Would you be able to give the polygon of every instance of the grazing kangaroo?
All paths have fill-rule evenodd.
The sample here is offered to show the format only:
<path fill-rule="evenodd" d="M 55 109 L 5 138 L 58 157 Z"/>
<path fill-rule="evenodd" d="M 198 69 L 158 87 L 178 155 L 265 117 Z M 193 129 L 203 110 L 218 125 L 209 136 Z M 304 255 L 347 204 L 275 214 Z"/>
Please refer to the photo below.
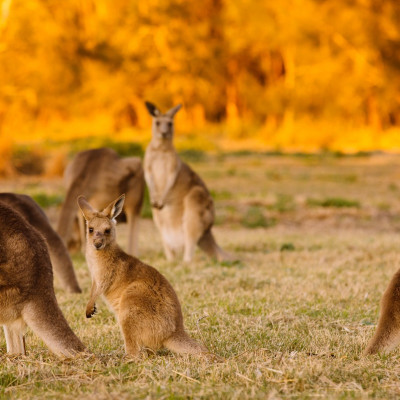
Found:
<path fill-rule="evenodd" d="M 177 353 L 208 354 L 208 350 L 203 346 L 188 336 L 184 329 L 181 307 L 175 291 L 165 277 L 154 268 L 123 252 L 116 242 L 115 219 L 122 210 L 124 199 L 122 195 L 100 212 L 95 210 L 81 195 L 78 199 L 78 203 L 87 224 L 86 257 L 92 278 L 92 287 L 89 301 L 86 310 L 86 317 L 90 318 L 96 311 L 95 303 L 98 296 L 104 295 L 107 301 L 116 315 L 124 338 L 126 353 L 132 356 L 138 355 L 140 348 L 144 347 L 155 350 L 163 346 Z"/>
<path fill-rule="evenodd" d="M 191 262 L 197 245 L 210 256 L 216 258 L 220 261 L 230 260 L 231 256 L 220 248 L 217 244 L 211 230 L 214 220 L 214 206 L 212 198 L 203 181 L 189 166 L 180 159 L 173 145 L 173 118 L 182 106 L 176 106 L 163 114 L 153 104 L 146 102 L 147 109 L 153 117 L 152 130 L 152 139 L 146 150 L 144 158 L 144 168 L 145 178 L 149 191 L 154 221 L 161 234 L 165 253 L 168 260 L 172 260 L 175 256 L 177 251 L 184 249 L 184 262 Z"/>
<path fill-rule="evenodd" d="M 395 273 L 381 299 L 380 315 L 378 325 L 375 334 L 369 342 L 364 352 L 364 355 L 374 354 L 380 352 L 389 352 L 395 348 L 400 342 L 400 270 Z"/>
<path fill-rule="evenodd" d="M 74 293 L 82 293 L 76 277 L 71 259 L 65 246 L 61 238 L 52 228 L 46 215 L 36 202 L 30 197 L 26 195 L 10 193 L 0 193 L 0 202 L 8 205 L 14 210 L 20 213 L 30 225 L 38 230 L 44 237 L 47 243 L 53 269 L 64 289 Z"/>
<path fill-rule="evenodd" d="M 25 354 L 25 348 L 24 333 L 27 325 L 34 331 L 55 354 L 68 357 L 86 349 L 70 328 L 59 307 L 54 292 L 52 267 L 45 240 L 41 234 L 29 224 L 23 216 L 5 204 L 0 202 L 0 219 L 1 223 L 0 240 L 0 321 L 4 328 L 8 352 L 14 354 Z"/>
<path fill-rule="evenodd" d="M 145 185 L 141 160 L 137 157 L 120 158 L 114 150 L 107 148 L 99 148 L 78 153 L 66 168 L 64 175 L 67 191 L 66 199 L 62 207 L 57 230 L 66 244 L 70 241 L 75 216 L 79 214 L 80 233 L 83 253 L 85 248 L 85 229 L 83 220 L 78 212 L 76 201 L 77 197 L 81 194 L 88 198 L 96 208 L 102 209 L 121 193 L 126 193 L 126 199 L 124 211 L 126 215 L 129 230 L 128 239 L 128 252 L 137 255 L 138 230 L 139 216 L 143 201 Z"/>

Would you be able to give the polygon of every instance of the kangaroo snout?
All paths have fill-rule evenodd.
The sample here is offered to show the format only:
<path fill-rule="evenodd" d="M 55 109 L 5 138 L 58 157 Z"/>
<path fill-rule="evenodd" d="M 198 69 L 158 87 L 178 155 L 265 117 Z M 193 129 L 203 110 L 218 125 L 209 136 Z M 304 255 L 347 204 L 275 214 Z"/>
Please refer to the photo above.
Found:
<path fill-rule="evenodd" d="M 102 240 L 101 242 L 96 242 L 94 243 L 94 247 L 98 250 L 102 248 L 103 244 Z"/>
<path fill-rule="evenodd" d="M 102 235 L 98 232 L 96 232 L 94 237 L 93 240 L 93 244 L 96 249 L 99 250 L 104 247 L 104 239 Z"/>

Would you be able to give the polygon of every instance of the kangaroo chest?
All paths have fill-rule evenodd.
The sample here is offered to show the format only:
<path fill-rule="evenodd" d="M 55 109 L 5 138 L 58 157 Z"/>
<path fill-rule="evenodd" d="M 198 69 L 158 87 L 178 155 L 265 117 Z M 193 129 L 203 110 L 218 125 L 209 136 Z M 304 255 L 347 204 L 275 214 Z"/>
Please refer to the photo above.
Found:
<path fill-rule="evenodd" d="M 171 153 L 163 152 L 158 152 L 153 155 L 153 159 L 151 163 L 151 173 L 155 188 L 158 191 L 163 191 L 172 175 L 176 175 L 176 171 L 178 166 L 176 155 Z"/>

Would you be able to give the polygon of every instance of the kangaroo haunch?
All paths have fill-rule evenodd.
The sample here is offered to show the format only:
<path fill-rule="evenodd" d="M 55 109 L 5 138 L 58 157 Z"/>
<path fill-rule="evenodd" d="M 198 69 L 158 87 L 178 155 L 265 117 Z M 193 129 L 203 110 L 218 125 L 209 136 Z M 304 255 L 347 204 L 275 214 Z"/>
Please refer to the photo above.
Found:
<path fill-rule="evenodd" d="M 364 352 L 364 355 L 374 354 L 379 352 L 386 353 L 392 350 L 400 344 L 400 270 L 395 273 L 381 299 L 380 315 L 378 325 L 375 334 L 369 342 Z"/>
<path fill-rule="evenodd" d="M 41 234 L 28 223 L 22 215 L 0 201 L 0 219 L 2 228 L 0 232 L 0 323 L 4 328 L 7 345 L 7 351 L 14 354 L 25 353 L 24 333 L 27 325 L 37 334 L 55 354 L 65 356 L 70 356 L 77 352 L 84 351 L 84 346 L 72 331 L 58 306 L 54 291 L 52 267 L 45 240 Z"/>
<path fill-rule="evenodd" d="M 44 237 L 47 243 L 53 269 L 54 273 L 58 277 L 63 288 L 73 293 L 82 293 L 74 271 L 72 262 L 66 247 L 58 234 L 53 229 L 46 215 L 37 203 L 30 197 L 26 195 L 10 193 L 0 193 L 0 201 L 8 205 L 14 210 L 20 213 L 30 225 L 39 231 Z"/>

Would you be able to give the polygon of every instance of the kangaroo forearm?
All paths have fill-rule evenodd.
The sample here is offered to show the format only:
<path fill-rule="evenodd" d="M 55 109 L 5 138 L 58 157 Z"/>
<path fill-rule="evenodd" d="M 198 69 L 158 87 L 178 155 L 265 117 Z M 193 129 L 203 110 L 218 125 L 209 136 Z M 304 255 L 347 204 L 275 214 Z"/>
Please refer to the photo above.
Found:
<path fill-rule="evenodd" d="M 95 303 L 99 295 L 101 294 L 99 289 L 94 280 L 93 282 L 89 300 L 86 307 L 86 316 L 87 318 L 91 318 L 96 312 L 97 311 Z"/>
<path fill-rule="evenodd" d="M 176 180 L 177 174 L 178 173 L 174 173 L 168 180 L 160 199 L 161 204 L 164 204 L 165 200 L 174 184 Z"/>

